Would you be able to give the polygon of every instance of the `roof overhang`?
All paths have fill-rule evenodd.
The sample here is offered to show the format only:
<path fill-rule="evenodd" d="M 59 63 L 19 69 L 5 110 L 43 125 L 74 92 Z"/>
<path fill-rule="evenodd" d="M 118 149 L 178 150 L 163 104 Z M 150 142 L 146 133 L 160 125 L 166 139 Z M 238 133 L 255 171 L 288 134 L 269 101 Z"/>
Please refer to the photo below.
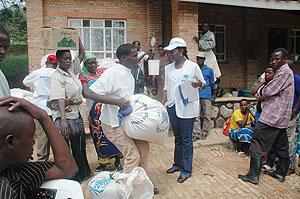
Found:
<path fill-rule="evenodd" d="M 224 5 L 235 6 L 245 7 L 254 8 L 273 9 L 280 10 L 300 10 L 300 1 L 292 0 L 282 1 L 284 0 L 180 0 L 178 1 L 194 2 L 212 4 Z"/>

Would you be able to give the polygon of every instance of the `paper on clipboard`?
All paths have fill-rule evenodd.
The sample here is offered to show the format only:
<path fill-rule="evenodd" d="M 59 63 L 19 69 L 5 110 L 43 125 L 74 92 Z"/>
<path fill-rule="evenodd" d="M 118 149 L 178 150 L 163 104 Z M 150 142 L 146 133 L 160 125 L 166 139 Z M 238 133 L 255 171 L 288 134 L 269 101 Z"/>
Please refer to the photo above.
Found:
<path fill-rule="evenodd" d="M 183 98 L 184 98 L 183 100 L 188 102 L 189 103 L 195 101 L 197 101 L 199 98 L 198 88 L 194 88 L 192 85 L 192 82 L 194 81 L 188 80 L 184 82 L 180 85 L 180 89 L 179 89 L 181 93 Z"/>

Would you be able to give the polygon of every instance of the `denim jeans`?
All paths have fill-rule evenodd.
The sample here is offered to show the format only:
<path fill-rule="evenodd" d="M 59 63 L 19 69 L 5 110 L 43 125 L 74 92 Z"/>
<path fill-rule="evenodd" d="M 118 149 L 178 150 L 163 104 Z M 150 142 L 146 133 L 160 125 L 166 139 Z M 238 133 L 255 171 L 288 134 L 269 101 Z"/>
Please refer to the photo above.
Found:
<path fill-rule="evenodd" d="M 177 117 L 175 109 L 175 105 L 170 108 L 168 106 L 167 110 L 170 118 L 171 125 L 174 133 L 175 138 L 175 142 L 174 159 L 173 167 L 180 170 L 181 171 L 180 175 L 185 176 L 191 176 L 192 171 L 193 151 L 193 144 L 192 139 L 193 127 L 195 119 L 196 118 L 181 118 Z"/>

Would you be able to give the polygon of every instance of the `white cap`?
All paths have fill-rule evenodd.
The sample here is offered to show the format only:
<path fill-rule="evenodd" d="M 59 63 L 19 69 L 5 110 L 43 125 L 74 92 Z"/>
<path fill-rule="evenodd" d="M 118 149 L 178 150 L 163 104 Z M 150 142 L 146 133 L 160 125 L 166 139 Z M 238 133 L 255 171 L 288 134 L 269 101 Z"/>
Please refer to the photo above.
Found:
<path fill-rule="evenodd" d="M 170 41 L 169 45 L 168 46 L 163 49 L 169 51 L 176 49 L 174 48 L 182 47 L 186 47 L 186 43 L 182 38 L 176 37 L 177 38 L 172 38 Z"/>
<path fill-rule="evenodd" d="M 205 52 L 197 52 L 199 53 L 195 56 L 200 57 L 204 57 L 205 59 Z"/>

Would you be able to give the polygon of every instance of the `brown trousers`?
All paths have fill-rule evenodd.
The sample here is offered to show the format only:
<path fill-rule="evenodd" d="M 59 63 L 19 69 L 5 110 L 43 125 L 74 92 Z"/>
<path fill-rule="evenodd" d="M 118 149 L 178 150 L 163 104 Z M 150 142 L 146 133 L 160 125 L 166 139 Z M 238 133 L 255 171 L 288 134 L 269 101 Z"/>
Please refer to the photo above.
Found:
<path fill-rule="evenodd" d="M 120 126 L 118 127 L 112 128 L 106 124 L 102 123 L 102 128 L 105 135 L 108 139 L 108 140 L 114 144 L 123 155 L 125 159 L 123 168 L 125 173 L 129 173 L 136 167 L 142 167 L 147 173 L 148 171 L 148 163 L 150 147 L 149 148 L 149 143 L 145 141 L 133 139 L 127 136 Z"/>

